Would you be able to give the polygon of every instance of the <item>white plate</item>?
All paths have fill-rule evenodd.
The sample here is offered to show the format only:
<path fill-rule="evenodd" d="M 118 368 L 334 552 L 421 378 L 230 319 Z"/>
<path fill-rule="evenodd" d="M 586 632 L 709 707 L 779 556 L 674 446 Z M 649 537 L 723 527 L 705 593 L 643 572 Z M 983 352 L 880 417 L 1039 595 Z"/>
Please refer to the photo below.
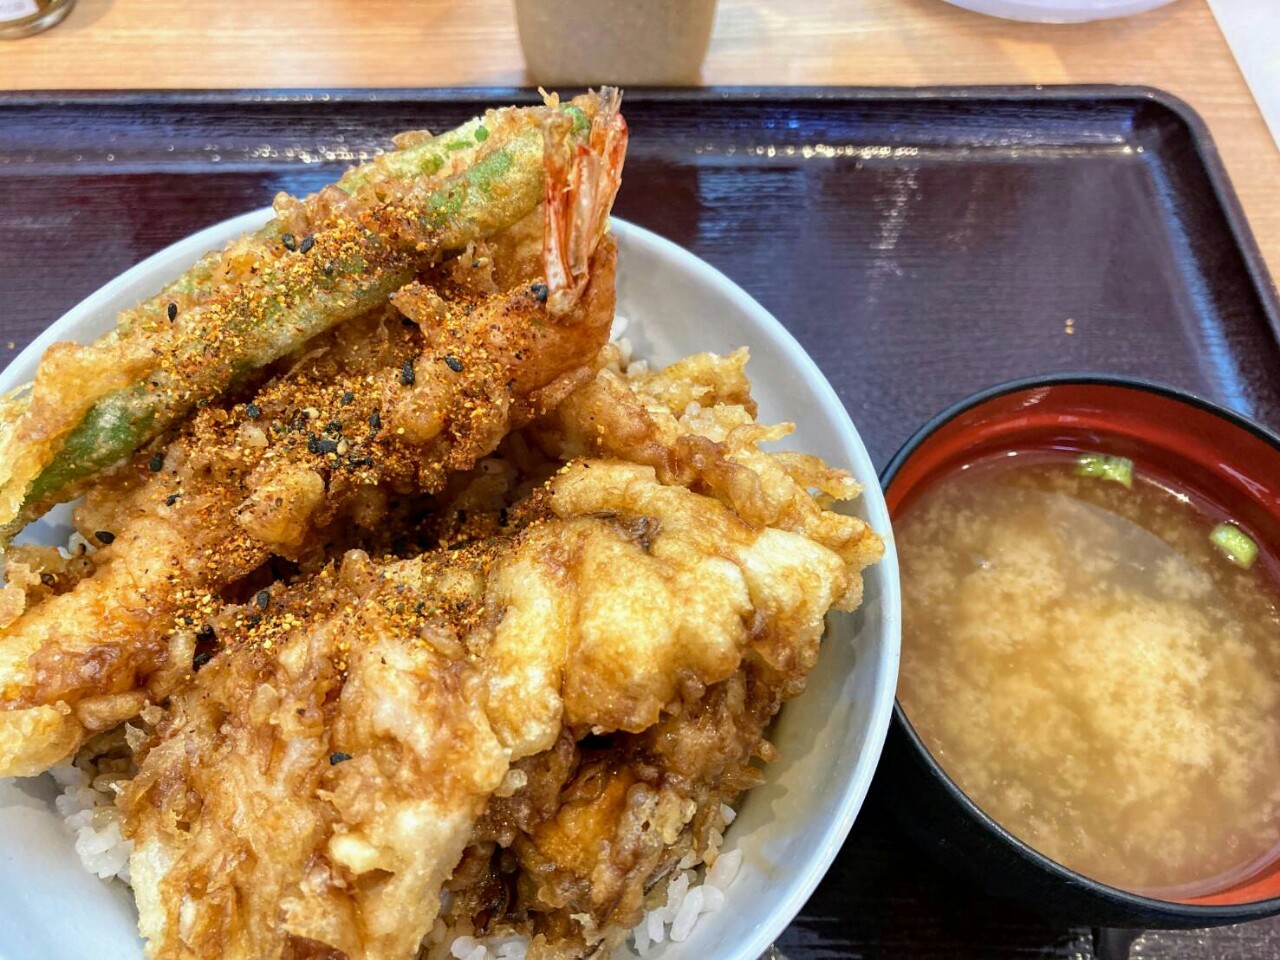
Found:
<path fill-rule="evenodd" d="M 748 794 L 726 843 L 744 852 L 744 867 L 730 888 L 728 908 L 702 917 L 688 941 L 654 947 L 651 960 L 685 957 L 754 960 L 800 910 L 838 852 L 863 801 L 882 748 L 893 704 L 899 658 L 900 620 L 897 562 L 890 539 L 885 558 L 867 572 L 864 606 L 856 615 L 833 614 L 820 659 L 804 695 L 786 706 L 772 733 L 782 758 L 768 768 L 769 782 Z M 631 322 L 626 332 L 640 354 L 661 365 L 698 351 L 726 352 L 744 344 L 751 348 L 750 373 L 762 421 L 791 420 L 799 427 L 789 444 L 851 471 L 866 489 L 856 508 L 888 540 L 889 518 L 872 462 L 832 387 L 791 335 L 753 299 L 711 266 L 657 235 L 621 221 L 613 221 L 620 248 L 617 310 Z M 46 777 L 27 781 L 0 781 L 0 959 L 12 960 L 141 960 L 131 896 L 121 884 L 102 882 L 80 869 L 71 838 L 52 808 L 53 782 Z M 56 340 L 91 340 L 112 326 L 116 313 L 153 294 L 206 251 L 266 222 L 271 211 L 259 210 L 210 227 L 158 253 L 104 286 L 57 321 L 0 373 L 0 392 L 31 379 L 42 350 Z"/>
<path fill-rule="evenodd" d="M 1146 12 L 1166 5 L 1173 0 L 946 0 L 954 5 L 979 13 L 1010 20 L 1057 24 L 1077 23 L 1124 17 Z"/>

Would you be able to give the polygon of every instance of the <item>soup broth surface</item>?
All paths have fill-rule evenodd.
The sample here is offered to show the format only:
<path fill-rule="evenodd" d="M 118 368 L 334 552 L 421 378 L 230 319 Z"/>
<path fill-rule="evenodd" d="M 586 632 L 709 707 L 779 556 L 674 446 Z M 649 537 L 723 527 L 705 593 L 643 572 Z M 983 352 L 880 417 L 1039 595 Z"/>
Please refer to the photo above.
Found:
<path fill-rule="evenodd" d="M 1174 898 L 1214 892 L 1244 878 L 1275 856 L 1280 841 L 1280 623 L 1275 587 L 1262 556 L 1249 570 L 1233 565 L 1208 540 L 1215 521 L 1181 495 L 1137 474 L 1131 488 L 1101 478 L 1076 476 L 1070 454 L 1023 454 L 953 472 L 926 491 L 894 521 L 905 606 L 900 699 L 913 726 L 949 775 L 987 814 L 1034 848 L 1080 873 L 1128 890 Z"/>

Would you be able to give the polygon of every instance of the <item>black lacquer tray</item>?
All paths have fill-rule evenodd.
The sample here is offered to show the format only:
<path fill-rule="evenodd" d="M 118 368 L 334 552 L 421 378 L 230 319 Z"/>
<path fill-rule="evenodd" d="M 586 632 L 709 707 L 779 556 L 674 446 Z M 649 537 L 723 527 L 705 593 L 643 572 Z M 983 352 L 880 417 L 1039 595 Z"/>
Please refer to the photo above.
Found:
<path fill-rule="evenodd" d="M 717 89 L 631 92 L 624 105 L 633 136 L 617 213 L 669 237 L 725 271 L 789 327 L 832 381 L 879 465 L 928 417 L 960 397 L 1003 380 L 1054 371 L 1087 370 L 1141 375 L 1189 389 L 1280 429 L 1280 323 L 1275 292 L 1202 122 L 1185 105 L 1155 90 L 1109 87 L 927 89 Z M 309 192 L 404 128 L 442 129 L 497 103 L 531 99 L 527 90 L 0 94 L 0 357 L 19 348 L 85 294 L 167 243 L 223 218 L 267 203 L 276 191 Z M 951 960 L 1090 956 L 1090 931 L 1053 926 L 971 891 L 925 862 L 901 837 L 875 788 L 835 866 L 779 945 L 795 960 L 841 957 Z M 1203 932 L 1149 932 L 1134 948 L 1134 957 L 1280 958 L 1280 920 Z"/>

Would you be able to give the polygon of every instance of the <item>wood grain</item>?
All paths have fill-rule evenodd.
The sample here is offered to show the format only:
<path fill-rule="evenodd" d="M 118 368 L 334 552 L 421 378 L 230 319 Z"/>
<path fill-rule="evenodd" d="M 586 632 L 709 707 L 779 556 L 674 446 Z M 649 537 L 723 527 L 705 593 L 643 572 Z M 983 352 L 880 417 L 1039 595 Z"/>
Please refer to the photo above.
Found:
<path fill-rule="evenodd" d="M 1058 27 L 1005 22 L 976 15 L 936 0 L 722 0 L 702 81 L 713 84 L 807 84 L 918 85 L 992 83 L 1137 83 L 1161 87 L 1188 101 L 1209 123 L 1273 276 L 1280 272 L 1280 156 L 1204 0 L 1179 0 L 1166 8 L 1124 20 Z M 294 0 L 270 2 L 215 0 L 82 0 L 65 23 L 44 35 L 4 44 L 0 51 L 0 89 L 312 87 L 506 85 L 527 83 L 509 0 Z"/>

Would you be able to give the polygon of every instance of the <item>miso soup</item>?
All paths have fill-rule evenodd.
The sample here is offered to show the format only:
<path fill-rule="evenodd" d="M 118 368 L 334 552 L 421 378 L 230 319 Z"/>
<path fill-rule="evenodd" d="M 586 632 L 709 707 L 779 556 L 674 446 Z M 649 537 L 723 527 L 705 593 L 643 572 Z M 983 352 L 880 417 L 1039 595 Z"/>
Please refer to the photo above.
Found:
<path fill-rule="evenodd" d="M 1064 454 L 1020 454 L 954 471 L 908 505 L 894 523 L 903 589 L 904 623 L 900 700 L 914 728 L 946 771 L 979 806 L 1015 836 L 1071 869 L 1119 888 L 1170 898 L 1198 896 L 1239 881 L 1275 857 L 1280 846 L 1280 628 L 1274 563 L 1249 536 L 1199 508 L 1193 499 L 1111 461 Z"/>

